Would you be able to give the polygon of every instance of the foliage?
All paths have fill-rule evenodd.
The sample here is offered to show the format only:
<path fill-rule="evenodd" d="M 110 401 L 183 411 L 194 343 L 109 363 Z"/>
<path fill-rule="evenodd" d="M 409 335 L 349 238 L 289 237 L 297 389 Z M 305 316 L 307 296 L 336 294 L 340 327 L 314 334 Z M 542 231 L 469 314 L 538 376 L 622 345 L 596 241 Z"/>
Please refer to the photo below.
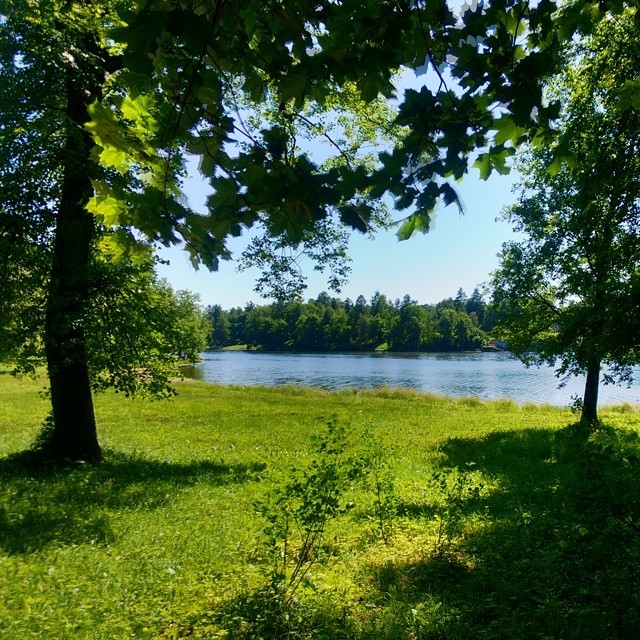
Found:
<path fill-rule="evenodd" d="M 261 273 L 257 279 L 255 291 L 282 303 L 299 298 L 306 287 L 306 279 L 301 264 L 304 258 L 311 258 L 315 263 L 314 270 L 319 271 L 329 270 L 328 286 L 336 292 L 347 282 L 350 271 L 347 249 L 349 234 L 345 229 L 329 221 L 322 221 L 315 224 L 312 230 L 303 234 L 300 246 L 292 248 L 284 233 L 276 238 L 270 237 L 268 233 L 253 239 L 249 247 L 243 252 L 239 267 L 241 271 L 251 267 L 259 269 Z"/>
<path fill-rule="evenodd" d="M 271 566 L 270 573 L 270 586 L 277 599 L 287 606 L 305 580 L 310 569 L 321 554 L 323 539 L 328 523 L 342 513 L 353 507 L 353 503 L 345 501 L 345 492 L 363 471 L 357 460 L 348 454 L 344 428 L 340 428 L 333 419 L 327 423 L 326 433 L 318 436 L 314 456 L 306 468 L 292 470 L 288 479 L 255 505 L 258 512 L 267 522 L 263 532 Z"/>
<path fill-rule="evenodd" d="M 380 217 L 380 207 L 372 205 L 363 182 L 371 151 L 359 152 L 376 128 L 370 121 L 377 117 L 388 123 L 393 113 L 383 101 L 364 101 L 343 83 L 331 83 L 331 103 L 305 106 L 296 95 L 299 87 L 273 43 L 295 31 L 305 34 L 315 7 L 305 7 L 282 32 L 279 19 L 262 21 L 262 2 L 238 9 L 227 3 L 193 6 L 95 1 L 91 3 L 23 0 L 0 3 L 1 75 L 7 90 L 2 99 L 0 133 L 5 167 L 0 174 L 0 265 L 8 275 L 9 293 L 1 308 L 3 329 L 0 347 L 3 359 L 19 359 L 31 372 L 38 363 L 37 350 L 45 346 L 55 429 L 47 454 L 54 457 L 93 460 L 100 458 L 90 391 L 112 384 L 130 394 L 142 390 L 165 394 L 170 364 L 162 350 L 158 313 L 149 324 L 132 320 L 131 311 L 163 296 L 149 292 L 133 302 L 122 274 L 146 261 L 149 246 L 184 242 L 194 264 L 215 268 L 220 257 L 228 257 L 225 239 L 260 221 L 274 245 L 280 239 L 331 265 L 334 285 L 344 277 L 344 250 L 339 245 L 331 258 L 325 248 L 345 233 L 331 228 L 330 220 L 365 231 Z M 369 133 L 344 126 L 343 145 L 352 145 L 323 170 L 295 141 L 323 131 L 322 116 L 353 108 Z M 207 216 L 192 210 L 181 193 L 186 154 L 200 156 L 200 169 L 213 186 Z M 122 301 L 115 301 L 113 285 L 121 285 Z M 24 301 L 18 298 L 27 289 L 35 294 Z M 129 323 L 128 330 L 114 325 L 119 320 Z M 106 301 L 113 304 L 109 313 L 103 313 Z M 197 352 L 194 340 L 186 348 Z M 292 127 L 295 118 L 305 126 Z"/>
<path fill-rule="evenodd" d="M 402 139 L 403 129 L 394 124 L 395 109 L 382 95 L 368 101 L 362 98 L 354 82 L 345 82 L 343 86 L 333 85 L 322 103 L 312 100 L 293 103 L 274 102 L 274 96 L 267 92 L 264 103 L 257 105 L 247 100 L 246 109 L 253 115 L 243 122 L 252 139 L 258 139 L 264 132 L 265 123 L 276 122 L 279 129 L 279 143 L 287 147 L 285 153 L 293 158 L 297 154 L 306 154 L 318 162 L 318 170 L 338 172 L 339 180 L 361 185 L 358 195 L 351 203 L 327 209 L 334 214 L 316 221 L 293 241 L 289 232 L 273 225 L 273 216 L 261 215 L 254 228 L 258 231 L 240 257 L 238 269 L 256 268 L 261 272 L 256 281 L 255 291 L 280 303 L 300 298 L 306 288 L 305 263 L 311 262 L 315 271 L 327 273 L 327 284 L 331 290 L 338 292 L 347 281 L 351 270 L 347 248 L 352 229 L 372 234 L 389 223 L 388 207 L 382 200 L 371 197 L 370 188 L 364 188 L 364 174 L 373 170 L 376 165 L 375 149 L 384 144 L 392 144 Z M 297 207 L 307 206 L 304 199 Z M 355 170 L 356 176 L 348 175 Z"/>
<path fill-rule="evenodd" d="M 397 320 L 390 334 L 388 342 L 401 351 L 414 351 L 419 349 L 424 345 L 437 340 L 437 334 L 433 315 L 428 313 L 426 309 L 416 304 L 408 304 L 401 307 Z"/>
<path fill-rule="evenodd" d="M 42 350 L 41 328 L 44 324 L 44 310 L 48 275 L 47 268 L 51 261 L 53 212 L 51 206 L 56 200 L 55 187 L 59 178 L 59 155 L 45 152 L 52 140 L 58 139 L 61 120 L 58 112 L 52 113 L 45 127 L 31 127 L 28 115 L 55 97 L 47 95 L 46 86 L 24 75 L 12 73 L 11 58 L 17 45 L 18 35 L 0 26 L 0 82 L 3 88 L 0 110 L 0 259 L 0 277 L 3 283 L 3 293 L 0 297 L 0 360 L 20 363 L 22 371 L 32 373 L 40 362 Z M 40 175 L 38 180 L 28 180 L 32 174 Z M 35 148 L 44 152 L 35 153 Z"/>
<path fill-rule="evenodd" d="M 84 323 L 86 332 L 92 389 L 97 392 L 110 387 L 129 395 L 160 397 L 172 394 L 170 380 L 180 375 L 178 366 L 182 361 L 196 362 L 207 343 L 209 325 L 195 295 L 186 291 L 174 292 L 166 282 L 158 281 L 153 270 L 153 261 L 148 257 L 109 259 L 106 255 L 97 253 L 91 268 L 90 282 L 92 289 Z M 45 360 L 42 332 L 47 287 L 40 281 L 27 284 L 23 281 L 24 288 L 21 293 L 22 306 L 11 300 L 11 312 L 7 314 L 14 326 L 19 326 L 23 332 L 29 331 L 29 340 L 17 339 L 8 331 L 2 335 L 13 348 L 8 348 L 1 359 L 13 364 L 15 373 L 35 374 Z"/>
<path fill-rule="evenodd" d="M 138 265 L 125 259 L 114 263 L 104 262 L 96 268 L 98 272 L 93 280 L 95 287 L 85 322 L 93 391 L 103 391 L 110 387 L 127 395 L 165 397 L 174 393 L 170 380 L 180 376 L 179 365 L 185 362 L 198 362 L 200 352 L 206 347 L 209 327 L 197 296 L 187 291 L 174 292 L 168 283 L 158 280 L 148 264 Z"/>
<path fill-rule="evenodd" d="M 565 101 L 558 128 L 563 136 L 553 149 L 531 149 L 522 161 L 523 177 L 519 202 L 506 212 L 516 230 L 525 234 L 525 240 L 504 245 L 501 268 L 493 277 L 493 299 L 510 348 L 526 362 L 555 364 L 560 358 L 559 375 L 575 375 L 588 372 L 596 381 L 601 363 L 609 365 L 613 372 L 606 381 L 629 380 L 631 365 L 639 361 L 637 335 L 632 327 L 638 308 L 638 280 L 640 273 L 639 215 L 640 193 L 640 165 L 636 151 L 640 143 L 637 110 L 620 99 L 620 88 L 638 77 L 637 51 L 629 34 L 634 33 L 633 13 L 602 21 L 592 37 L 577 43 L 564 74 L 549 91 Z M 589 420 L 595 419 L 595 398 L 585 389 L 583 418 L 590 404 Z"/>
<path fill-rule="evenodd" d="M 362 461 L 365 485 L 373 495 L 373 503 L 370 518 L 373 522 L 379 536 L 386 544 L 390 544 L 396 523 L 399 498 L 395 489 L 394 477 L 391 472 L 393 457 L 395 449 L 376 440 L 369 430 L 365 430 L 362 436 L 363 444 Z"/>
<path fill-rule="evenodd" d="M 435 496 L 434 503 L 434 513 L 432 517 L 432 525 L 435 530 L 435 538 L 433 544 L 433 551 L 434 557 L 442 559 L 449 553 L 454 543 L 461 536 L 461 529 L 465 520 L 470 503 L 479 502 L 483 489 L 485 485 L 470 473 L 462 473 L 456 470 L 436 471 L 427 484 L 427 497 L 431 492 Z"/>
<path fill-rule="evenodd" d="M 383 167 L 376 176 L 377 188 L 390 191 L 395 197 L 395 208 L 410 212 L 397 233 L 402 240 L 418 231 L 427 232 L 431 225 L 431 212 L 439 199 L 446 205 L 456 202 L 452 179 L 459 179 L 469 171 L 471 162 L 484 180 L 494 171 L 503 174 L 509 172 L 509 162 L 517 147 L 526 141 L 537 147 L 547 146 L 556 136 L 552 126 L 559 113 L 561 100 L 544 100 L 544 82 L 561 68 L 565 49 L 584 36 L 590 34 L 605 17 L 619 15 L 630 2 L 597 2 L 535 3 L 510 1 L 464 3 L 458 16 L 447 2 L 418 2 L 412 4 L 415 32 L 409 30 L 397 54 L 405 65 L 428 79 L 418 88 L 405 91 L 399 110 L 398 122 L 408 128 L 408 133 L 393 151 L 379 155 Z M 635 95 L 636 85 L 632 80 L 629 93 Z"/>
<path fill-rule="evenodd" d="M 368 303 L 362 295 L 356 301 L 333 298 L 322 292 L 317 299 L 306 302 L 290 302 L 258 306 L 251 304 L 244 309 L 238 308 L 226 311 L 216 304 L 208 308 L 207 315 L 211 324 L 211 348 L 239 344 L 249 345 L 269 350 L 287 349 L 305 351 L 373 350 L 386 343 L 390 349 L 397 351 L 416 351 L 423 350 L 442 351 L 475 350 L 487 342 L 490 337 L 478 325 L 478 313 L 484 319 L 484 302 L 479 294 L 474 300 L 474 311 L 467 312 L 464 304 L 455 310 L 451 298 L 434 305 L 421 306 L 410 300 L 397 300 L 393 303 L 377 292 Z M 484 330 L 491 331 L 491 324 L 487 318 Z"/>
<path fill-rule="evenodd" d="M 300 2 L 294 6 L 251 3 L 240 9 L 208 2 L 195 7 L 151 2 L 138 13 L 131 11 L 125 17 L 128 27 L 117 34 L 126 45 L 122 81 L 141 117 L 148 113 L 157 125 L 149 140 L 162 142 L 171 162 L 154 164 L 136 130 L 94 113 L 96 135 L 102 127 L 112 135 L 104 141 L 103 161 L 119 166 L 124 154 L 139 155 L 159 174 L 180 177 L 176 158 L 183 148 L 200 156 L 202 173 L 209 178 L 214 192 L 208 203 L 209 217 L 192 226 L 190 213 L 165 189 L 166 202 L 189 226 L 188 232 L 207 247 L 191 246 L 194 260 L 214 265 L 218 257 L 226 257 L 224 237 L 238 234 L 242 227 L 260 222 L 277 247 L 304 245 L 304 233 L 317 231 L 316 223 L 333 218 L 351 228 L 366 230 L 376 216 L 374 199 L 388 192 L 394 199 L 396 209 L 410 211 L 399 232 L 401 239 L 429 228 L 431 212 L 438 202 L 460 204 L 449 180 L 461 178 L 469 169 L 469 158 L 479 151 L 475 164 L 484 179 L 493 171 L 506 172 L 515 148 L 527 139 L 541 146 L 554 137 L 549 125 L 558 115 L 559 101 L 543 101 L 543 80 L 558 70 L 564 49 L 577 37 L 590 33 L 605 16 L 620 13 L 625 3 L 571 2 L 559 8 L 553 1 L 535 4 L 514 0 L 504 3 L 464 5 L 458 16 L 446 2 L 382 3 L 360 0 L 352 3 Z M 427 80 L 400 96 L 392 81 L 398 69 L 413 69 Z M 312 139 L 324 140 L 335 152 L 332 159 L 315 159 L 308 150 Z M 273 262 L 274 274 L 296 264 L 296 253 Z M 385 98 L 396 98 L 400 114 L 391 128 L 392 112 Z M 167 121 L 172 134 L 168 141 L 160 135 Z M 369 151 L 371 143 L 383 145 L 377 157 Z M 249 254 L 262 260 L 269 256 L 258 248 Z M 112 106 L 121 114 L 119 97 Z M 372 180 L 365 174 L 376 167 Z"/>

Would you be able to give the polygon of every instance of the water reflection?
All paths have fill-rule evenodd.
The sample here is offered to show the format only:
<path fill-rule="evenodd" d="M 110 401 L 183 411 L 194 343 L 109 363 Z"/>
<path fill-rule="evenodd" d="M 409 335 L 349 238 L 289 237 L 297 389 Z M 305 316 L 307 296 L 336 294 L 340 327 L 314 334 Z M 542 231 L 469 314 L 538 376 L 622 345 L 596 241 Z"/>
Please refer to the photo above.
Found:
<path fill-rule="evenodd" d="M 317 354 L 273 353 L 234 351 L 204 352 L 201 364 L 185 367 L 185 376 L 225 384 L 250 385 L 303 385 L 333 390 L 347 387 L 374 388 L 383 386 L 412 389 L 455 397 L 476 396 L 486 399 L 508 398 L 520 403 L 529 402 L 565 405 L 570 403 L 572 396 L 581 396 L 584 383 L 583 378 L 573 379 L 562 389 L 558 389 L 559 382 L 551 368 L 526 368 L 508 353 L 417 353 Z M 640 387 L 636 384 L 631 388 L 608 386 L 601 386 L 601 402 L 606 405 L 624 402 L 640 403 Z"/>

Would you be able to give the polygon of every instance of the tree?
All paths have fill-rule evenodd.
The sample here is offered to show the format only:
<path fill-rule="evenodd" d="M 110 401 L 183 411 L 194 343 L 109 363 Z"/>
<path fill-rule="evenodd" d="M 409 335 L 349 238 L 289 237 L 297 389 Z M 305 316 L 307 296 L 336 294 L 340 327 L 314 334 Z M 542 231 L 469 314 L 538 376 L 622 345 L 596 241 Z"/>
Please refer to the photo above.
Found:
<path fill-rule="evenodd" d="M 467 313 L 450 308 L 442 308 L 437 313 L 437 323 L 438 339 L 433 346 L 441 350 L 446 351 L 453 350 L 457 351 L 478 349 L 482 344 L 485 336 L 477 325 Z"/>
<path fill-rule="evenodd" d="M 230 325 L 228 312 L 225 312 L 220 305 L 207 306 L 206 314 L 211 326 L 208 345 L 211 347 L 227 346 L 230 342 Z"/>
<path fill-rule="evenodd" d="M 633 12 L 602 21 L 593 36 L 576 45 L 566 70 L 552 91 L 566 103 L 559 125 L 561 136 L 554 149 L 531 149 L 522 162 L 523 177 L 519 202 L 506 212 L 517 230 L 526 234 L 524 241 L 508 243 L 502 250 L 500 269 L 493 275 L 493 301 L 510 348 L 528 363 L 555 363 L 559 359 L 558 375 L 575 375 L 587 373 L 580 421 L 589 427 L 597 423 L 597 401 L 601 365 L 613 368 L 606 381 L 630 379 L 630 366 L 640 361 L 636 316 L 640 308 L 638 289 L 640 275 L 640 116 L 628 94 L 640 78 L 640 68 L 636 45 L 637 33 Z"/>
<path fill-rule="evenodd" d="M 265 349 L 272 350 L 277 350 L 283 348 L 286 338 L 286 334 L 287 326 L 285 321 L 280 315 L 276 313 L 273 304 L 269 306 L 256 306 L 247 313 L 244 330 L 246 344 L 253 346 L 259 346 Z"/>
<path fill-rule="evenodd" d="M 414 303 L 405 304 L 400 310 L 398 320 L 395 324 L 390 335 L 390 342 L 393 350 L 400 351 L 416 351 L 422 349 L 428 344 L 433 341 L 436 335 L 436 328 L 432 318 L 425 308 Z"/>
<path fill-rule="evenodd" d="M 323 322 L 323 308 L 317 303 L 308 303 L 296 322 L 294 334 L 294 343 L 296 347 L 302 350 L 309 350 L 314 351 L 322 349 L 325 343 L 325 334 Z"/>
<path fill-rule="evenodd" d="M 470 298 L 468 300 L 466 306 L 467 313 L 474 314 L 480 326 L 482 326 L 484 321 L 486 304 L 478 287 L 475 287 Z"/>
<path fill-rule="evenodd" d="M 458 21 L 445 2 L 299 0 L 295 2 L 206 0 L 202 2 L 91 0 L 4 0 L 0 1 L 1 70 L 3 87 L 0 147 L 11 148 L 10 161 L 27 169 L 19 186 L 9 187 L 9 172 L 0 173 L 3 217 L 13 201 L 28 202 L 40 183 L 52 188 L 31 220 L 44 220 L 48 241 L 32 229 L 21 237 L 33 247 L 45 243 L 50 254 L 43 331 L 55 429 L 48 447 L 51 456 L 93 460 L 100 456 L 93 413 L 85 320 L 91 305 L 91 265 L 103 232 L 113 256 L 134 251 L 140 241 L 167 244 L 184 243 L 195 264 L 213 268 L 229 255 L 224 240 L 250 226 L 260 226 L 278 252 L 265 252 L 262 244 L 253 255 L 275 275 L 291 273 L 298 261 L 268 261 L 286 247 L 309 252 L 323 265 L 326 255 L 336 284 L 344 277 L 343 227 L 368 231 L 379 217 L 375 199 L 389 191 L 400 210 L 416 206 L 399 229 L 401 239 L 429 228 L 430 214 L 437 202 L 454 203 L 458 199 L 448 180 L 464 175 L 470 154 L 482 148 L 476 164 L 483 176 L 504 170 L 514 147 L 528 136 L 543 142 L 558 105 L 542 103 L 540 79 L 555 70 L 561 49 L 578 32 L 590 30 L 605 14 L 603 2 L 568 2 L 559 12 L 554 2 L 529 3 L 519 0 L 469 7 Z M 368 109 L 375 102 L 395 95 L 392 76 L 400 66 L 433 71 L 438 87 L 406 92 L 393 132 Z M 212 188 L 206 215 L 194 211 L 180 194 L 186 153 L 197 156 Z M 300 140 L 323 135 L 336 151 L 332 161 L 314 162 Z M 340 141 L 326 132 L 327 115 L 351 114 L 359 134 L 345 118 Z M 382 139 L 387 147 L 372 178 L 372 159 L 361 141 Z M 39 268 L 36 257 L 19 277 L 24 280 Z M 20 89 L 35 88 L 36 100 Z M 616 9 L 625 4 L 614 0 L 606 5 Z"/>
<path fill-rule="evenodd" d="M 260 221 L 271 239 L 287 238 L 292 247 L 307 242 L 318 252 L 324 235 L 312 231 L 326 225 L 329 209 L 350 226 L 366 229 L 373 210 L 359 194 L 365 173 L 353 177 L 346 188 L 331 186 L 340 177 L 340 162 L 328 171 L 319 170 L 295 145 L 288 130 L 292 113 L 257 112 L 263 121 L 246 125 L 242 113 L 248 103 L 273 104 L 276 97 L 292 104 L 299 89 L 288 70 L 296 60 L 279 49 L 292 35 L 307 47 L 310 13 L 277 15 L 263 11 L 262 3 L 254 3 L 245 10 L 219 2 L 191 7 L 99 1 L 19 0 L 0 4 L 2 44 L 0 70 L 8 90 L 3 96 L 0 129 L 5 166 L 23 168 L 26 180 L 16 181 L 12 169 L 2 169 L 2 263 L 12 274 L 12 292 L 46 273 L 43 312 L 34 333 L 43 336 L 50 384 L 54 427 L 44 449 L 50 457 L 92 460 L 100 458 L 91 389 L 115 378 L 95 368 L 109 364 L 108 358 L 90 361 L 87 327 L 100 325 L 100 318 L 90 315 L 102 293 L 92 267 L 108 255 L 115 266 L 125 254 L 144 254 L 147 243 L 185 243 L 195 263 L 215 269 L 218 259 L 228 257 L 223 240 Z M 185 153 L 200 154 L 201 168 L 213 185 L 209 216 L 201 216 L 184 204 L 180 191 Z M 15 319 L 29 315 L 13 294 L 3 308 L 2 350 L 5 357 L 28 353 L 32 328 Z M 9 251 L 17 235 L 26 251 Z M 345 160 L 357 165 L 358 149 L 352 150 Z M 261 13 L 270 19 L 258 29 Z M 291 18 L 283 32 L 280 18 Z M 36 87 L 35 96 L 24 88 Z"/>
<path fill-rule="evenodd" d="M 174 351 L 179 351 L 183 360 L 193 362 L 198 360 L 200 352 L 205 348 L 211 329 L 205 313 L 202 308 L 199 295 L 186 290 L 180 290 L 174 293 L 169 283 L 163 282 L 159 287 L 162 291 L 164 299 L 158 306 L 165 314 L 165 324 L 170 330 L 166 331 L 165 339 L 173 341 Z"/>
<path fill-rule="evenodd" d="M 0 160 L 0 184 L 2 188 L 0 202 L 0 277 L 3 283 L 0 298 L 0 360 L 16 363 L 23 372 L 33 372 L 40 362 L 42 336 L 40 328 L 44 323 L 46 289 L 42 283 L 47 281 L 52 249 L 52 213 L 46 202 L 54 198 L 54 191 L 58 178 L 58 157 L 53 154 L 34 154 L 33 149 L 46 148 L 46 141 L 56 134 L 61 119 L 53 117 L 47 128 L 28 127 L 25 115 L 46 101 L 46 88 L 40 83 L 27 84 L 24 80 L 7 71 L 6 60 L 10 42 L 4 39 L 0 41 L 0 82 L 3 88 L 2 97 Z M 28 180 L 35 166 L 40 180 Z M 5 131 L 21 133 L 5 136 Z"/>
<path fill-rule="evenodd" d="M 125 393 L 167 395 L 169 381 L 177 372 L 171 353 L 175 348 L 200 349 L 202 334 L 193 323 L 181 340 L 173 340 L 196 313 L 184 296 L 157 282 L 151 248 L 140 242 L 127 246 L 118 240 L 119 231 L 109 231 L 85 209 L 92 179 L 104 174 L 90 159 L 91 139 L 81 127 L 89 118 L 81 115 L 71 97 L 81 94 L 85 100 L 96 98 L 101 75 L 92 61 L 95 43 L 87 26 L 88 13 L 79 9 L 72 15 L 46 13 L 49 7 L 35 3 L 14 3 L 9 10 L 3 4 L 0 47 L 0 74 L 3 85 L 0 126 L 0 263 L 6 282 L 0 304 L 0 359 L 13 363 L 18 371 L 30 373 L 47 360 L 54 421 L 61 426 L 50 433 L 49 453 L 92 459 L 100 457 L 90 393 L 111 386 Z M 112 63 L 106 48 L 100 63 L 106 71 Z M 65 37 L 50 40 L 57 28 Z"/>
<path fill-rule="evenodd" d="M 97 290 L 92 292 L 84 321 L 91 388 L 94 393 L 111 388 L 126 395 L 161 398 L 173 396 L 172 380 L 180 376 L 179 366 L 185 362 L 197 362 L 201 351 L 205 348 L 210 327 L 197 296 L 187 291 L 175 291 L 164 281 L 158 281 L 154 273 L 126 263 L 116 266 L 110 265 Z"/>
<path fill-rule="evenodd" d="M 465 311 L 468 299 L 466 294 L 462 288 L 460 287 L 457 292 L 454 301 L 455 307 L 457 311 Z"/>
<path fill-rule="evenodd" d="M 386 296 L 376 291 L 371 299 L 371 307 L 373 319 L 372 322 L 372 340 L 374 346 L 378 346 L 386 342 L 393 325 L 396 314 L 395 309 Z"/>

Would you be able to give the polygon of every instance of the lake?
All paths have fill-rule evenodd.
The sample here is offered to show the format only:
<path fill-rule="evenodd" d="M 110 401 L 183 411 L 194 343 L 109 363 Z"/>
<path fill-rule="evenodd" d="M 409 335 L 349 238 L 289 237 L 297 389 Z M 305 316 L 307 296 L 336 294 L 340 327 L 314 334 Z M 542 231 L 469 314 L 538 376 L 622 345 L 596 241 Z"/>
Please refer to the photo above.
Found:
<path fill-rule="evenodd" d="M 333 390 L 344 388 L 374 388 L 383 386 L 409 389 L 455 397 L 475 396 L 485 399 L 507 398 L 520 403 L 528 402 L 566 406 L 576 394 L 582 397 L 584 378 L 571 379 L 563 389 L 558 388 L 559 381 L 550 367 L 528 368 L 508 353 L 415 353 L 397 354 L 387 353 L 311 354 L 234 351 L 210 351 L 202 354 L 202 363 L 185 368 L 185 376 L 207 381 L 233 385 L 302 385 Z M 600 385 L 600 404 L 640 403 L 640 385 L 636 382 L 633 387 Z M 640 378 L 640 369 L 636 368 L 636 378 Z"/>

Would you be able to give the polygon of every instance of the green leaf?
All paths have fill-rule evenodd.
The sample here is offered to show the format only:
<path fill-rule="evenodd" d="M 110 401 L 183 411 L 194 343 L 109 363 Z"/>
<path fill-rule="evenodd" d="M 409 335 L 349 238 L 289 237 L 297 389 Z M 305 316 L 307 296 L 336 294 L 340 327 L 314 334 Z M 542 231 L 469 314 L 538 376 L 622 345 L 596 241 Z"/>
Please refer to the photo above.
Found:
<path fill-rule="evenodd" d="M 525 132 L 525 129 L 516 125 L 512 117 L 508 115 L 505 115 L 494 121 L 493 126 L 496 130 L 494 140 L 497 145 L 503 145 L 508 142 L 510 142 L 514 145 L 518 144 Z"/>
<path fill-rule="evenodd" d="M 131 158 L 129 154 L 126 150 L 113 146 L 107 146 L 102 148 L 102 150 L 99 154 L 99 160 L 102 165 L 106 167 L 112 167 L 121 174 L 125 174 L 128 170 L 131 164 Z"/>
<path fill-rule="evenodd" d="M 291 73 L 286 76 L 280 84 L 280 90 L 282 97 L 286 100 L 293 99 L 295 103 L 299 108 L 304 102 L 305 94 L 305 90 L 307 83 L 307 79 L 305 75 Z"/>
<path fill-rule="evenodd" d="M 481 180 L 487 180 L 491 173 L 492 168 L 492 164 L 490 154 L 486 153 L 481 153 L 478 157 L 473 166 L 479 170 Z"/>
<path fill-rule="evenodd" d="M 370 74 L 365 74 L 357 80 L 356 86 L 361 95 L 362 99 L 366 102 L 372 102 L 381 94 L 386 95 L 392 85 L 384 78 Z"/>
<path fill-rule="evenodd" d="M 429 232 L 432 220 L 430 212 L 420 211 L 413 214 L 404 220 L 396 233 L 396 235 L 401 242 L 409 239 L 417 232 L 425 234 Z"/>
<path fill-rule="evenodd" d="M 458 194 L 450 184 L 446 183 L 440 186 L 440 190 L 441 196 L 446 207 L 452 204 L 456 204 L 460 215 L 464 215 L 465 211 L 464 206 Z"/>
<path fill-rule="evenodd" d="M 120 224 L 122 215 L 126 210 L 124 203 L 117 199 L 111 196 L 95 196 L 88 201 L 87 210 L 92 213 L 107 226 L 115 226 Z"/>
<path fill-rule="evenodd" d="M 216 191 L 207 200 L 207 205 L 210 211 L 214 214 L 218 213 L 231 207 L 235 210 L 238 203 L 238 196 L 235 184 L 232 180 L 218 179 L 211 182 Z"/>
<path fill-rule="evenodd" d="M 145 95 L 141 95 L 134 98 L 129 97 L 131 96 L 125 96 L 120 103 L 119 107 L 124 117 L 131 120 L 136 121 L 141 119 L 150 117 L 151 108 L 153 107 L 153 100 L 151 96 Z"/>
<path fill-rule="evenodd" d="M 473 166 L 478 169 L 482 180 L 488 180 L 493 170 L 497 171 L 501 175 L 507 175 L 510 171 L 510 167 L 506 165 L 507 160 L 513 153 L 513 149 L 504 149 L 498 150 L 494 148 L 488 152 L 479 154 L 479 155 Z"/>
<path fill-rule="evenodd" d="M 631 108 L 635 110 L 640 110 L 640 81 L 636 80 L 629 80 L 629 79 L 624 82 L 618 93 L 619 99 L 619 107 L 622 111 Z"/>
<path fill-rule="evenodd" d="M 370 212 L 369 208 L 362 205 L 356 206 L 352 205 L 348 205 L 339 208 L 340 218 L 343 223 L 348 226 L 364 233 L 369 230 L 368 215 Z"/>
<path fill-rule="evenodd" d="M 265 98 L 267 86 L 262 77 L 258 73 L 254 72 L 252 73 L 248 73 L 245 78 L 244 89 L 250 96 L 254 102 L 259 102 Z"/>

